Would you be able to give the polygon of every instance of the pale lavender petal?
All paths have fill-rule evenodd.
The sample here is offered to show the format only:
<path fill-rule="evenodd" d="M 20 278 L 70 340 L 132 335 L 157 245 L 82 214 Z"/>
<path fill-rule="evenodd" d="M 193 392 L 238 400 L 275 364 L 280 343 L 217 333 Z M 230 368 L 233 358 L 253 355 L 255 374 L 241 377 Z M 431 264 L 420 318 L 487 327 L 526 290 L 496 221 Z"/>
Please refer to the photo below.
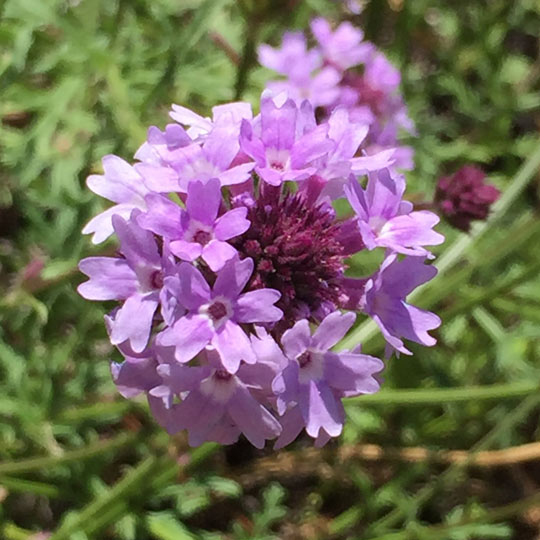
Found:
<path fill-rule="evenodd" d="M 120 241 L 120 250 L 132 266 L 138 266 L 142 263 L 161 267 L 161 260 L 154 237 L 152 233 L 139 227 L 135 222 L 131 221 L 128 222 L 118 216 L 113 216 L 112 221 L 114 229 Z"/>
<path fill-rule="evenodd" d="M 426 211 L 419 211 L 405 215 L 397 216 L 388 221 L 382 228 L 378 236 L 377 242 L 382 246 L 389 247 L 401 253 L 417 254 L 421 255 L 427 252 L 419 246 L 441 244 L 444 240 L 444 236 L 431 229 L 439 220 L 438 216 L 432 212 Z"/>
<path fill-rule="evenodd" d="M 245 232 L 250 228 L 250 221 L 246 218 L 247 212 L 247 208 L 241 207 L 229 211 L 217 219 L 214 230 L 215 237 L 219 240 L 224 241 L 228 240 Z"/>
<path fill-rule="evenodd" d="M 258 166 L 264 166 L 266 163 L 266 154 L 264 145 L 260 139 L 254 136 L 252 126 L 250 122 L 244 119 L 241 124 L 240 137 L 240 142 L 241 148 L 244 152 L 255 160 Z"/>
<path fill-rule="evenodd" d="M 281 433 L 281 427 L 278 421 L 261 405 L 253 398 L 245 387 L 239 385 L 237 390 L 227 405 L 227 411 L 242 432 L 251 443 L 257 448 L 263 448 L 266 440 L 275 438 Z"/>
<path fill-rule="evenodd" d="M 215 127 L 204 142 L 203 149 L 205 155 L 209 162 L 213 164 L 220 170 L 225 170 L 229 168 L 233 160 L 237 154 L 240 148 L 238 141 L 238 136 L 233 128 L 227 125 Z"/>
<path fill-rule="evenodd" d="M 307 350 L 311 343 L 311 335 L 308 321 L 304 318 L 303 320 L 296 322 L 294 326 L 283 334 L 281 341 L 285 353 L 289 358 L 294 359 L 298 357 Z"/>
<path fill-rule="evenodd" d="M 418 286 L 434 278 L 437 273 L 437 268 L 432 265 L 425 264 L 425 257 L 407 257 L 400 261 L 396 256 L 388 256 L 383 262 L 379 271 L 383 275 L 384 288 L 391 291 L 393 295 L 404 298 Z"/>
<path fill-rule="evenodd" d="M 394 162 L 394 157 L 395 149 L 390 149 L 381 151 L 375 154 L 353 158 L 351 160 L 351 171 L 357 175 L 365 174 L 372 171 L 376 171 L 390 167 Z"/>
<path fill-rule="evenodd" d="M 273 148 L 278 150 L 291 149 L 294 143 L 297 112 L 297 108 L 295 104 L 292 100 L 288 100 L 279 108 L 270 97 L 261 99 L 261 140 L 266 148 Z"/>
<path fill-rule="evenodd" d="M 183 363 L 187 362 L 196 356 L 210 341 L 214 333 L 211 323 L 208 318 L 197 315 L 188 315 L 178 320 L 175 324 L 162 332 L 158 336 L 158 342 L 160 346 L 172 346 L 176 347 L 175 356 L 178 361 Z"/>
<path fill-rule="evenodd" d="M 290 362 L 281 373 L 276 376 L 272 383 L 272 389 L 277 397 L 277 407 L 279 414 L 284 414 L 285 411 L 290 404 L 297 401 L 300 390 L 299 379 L 299 364 L 296 362 Z"/>
<path fill-rule="evenodd" d="M 242 259 L 244 260 L 234 259 L 228 262 L 219 272 L 213 289 L 215 296 L 222 295 L 235 300 L 240 294 L 247 283 L 253 272 L 253 260 L 249 258 Z"/>
<path fill-rule="evenodd" d="M 334 149 L 335 143 L 327 137 L 328 125 L 320 125 L 314 130 L 306 134 L 295 143 L 291 153 L 291 166 L 294 170 L 303 168 L 314 160 L 329 152 Z"/>
<path fill-rule="evenodd" d="M 271 185 L 276 186 L 280 186 L 284 180 L 283 176 L 284 176 L 282 172 L 279 172 L 272 168 L 268 167 L 262 168 L 256 168 L 257 174 L 266 182 Z"/>
<path fill-rule="evenodd" d="M 141 199 L 141 195 L 133 189 L 127 184 L 111 181 L 111 179 L 104 175 L 92 175 L 87 178 L 87 185 L 92 191 L 100 196 L 116 203 L 125 203 L 132 204 Z M 141 183 L 143 179 L 136 175 Z"/>
<path fill-rule="evenodd" d="M 189 310 L 195 310 L 210 300 L 211 294 L 210 288 L 200 271 L 193 266 L 187 263 L 181 263 L 179 270 L 179 276 L 181 291 L 181 300 L 183 305 Z"/>
<path fill-rule="evenodd" d="M 203 117 L 185 107 L 173 104 L 172 106 L 172 110 L 169 114 L 174 120 L 183 125 L 187 125 L 195 128 L 204 134 L 212 130 L 212 124 L 209 118 Z"/>
<path fill-rule="evenodd" d="M 438 328 L 441 323 L 441 319 L 435 314 L 412 305 L 406 304 L 406 309 L 409 314 L 410 320 L 410 327 L 403 330 L 403 337 L 412 341 L 428 346 L 432 346 L 436 344 L 437 340 L 428 334 L 428 330 L 432 330 Z M 407 333 L 409 329 L 410 328 L 411 333 Z"/>
<path fill-rule="evenodd" d="M 356 316 L 353 312 L 348 312 L 342 315 L 339 311 L 335 311 L 327 316 L 321 323 L 313 335 L 312 346 L 313 347 L 321 351 L 326 351 L 338 343 L 345 335 L 355 322 Z"/>
<path fill-rule="evenodd" d="M 143 177 L 146 185 L 152 191 L 159 193 L 167 193 L 181 191 L 179 183 L 178 173 L 169 167 L 148 163 L 137 163 L 134 167 L 137 172 Z"/>
<path fill-rule="evenodd" d="M 140 205 L 127 204 L 119 204 L 112 207 L 99 214 L 90 220 L 82 230 L 82 234 L 90 234 L 94 233 L 92 239 L 92 244 L 98 244 L 104 241 L 114 233 L 114 229 L 112 223 L 112 217 L 116 215 L 128 220 L 134 208 L 147 209 L 143 198 Z"/>
<path fill-rule="evenodd" d="M 312 437 L 316 438 L 319 434 L 321 428 L 333 437 L 340 435 L 343 426 L 344 418 L 344 414 L 343 407 L 339 399 L 337 399 L 324 381 L 310 381 L 299 395 L 299 405 L 306 424 L 306 432 Z"/>
<path fill-rule="evenodd" d="M 247 102 L 233 102 L 212 107 L 212 112 L 214 123 L 219 126 L 224 125 L 237 125 L 239 128 L 242 119 L 250 119 L 253 117 L 251 104 Z"/>
<path fill-rule="evenodd" d="M 256 357 L 251 346 L 251 342 L 241 327 L 231 320 L 227 320 L 217 332 L 212 339 L 212 344 L 220 354 L 223 365 L 229 373 L 234 373 L 238 370 L 241 359 L 248 363 L 256 363 Z"/>
<path fill-rule="evenodd" d="M 151 329 L 153 316 L 158 306 L 158 297 L 156 293 L 153 293 L 145 295 L 135 294 L 129 297 L 118 311 L 113 322 L 110 337 L 111 343 L 116 344 L 129 340 L 131 346 L 135 352 L 141 352 L 147 345 Z"/>
<path fill-rule="evenodd" d="M 225 414 L 220 420 L 219 422 L 215 423 L 211 430 L 206 433 L 206 440 L 216 442 L 223 445 L 229 445 L 238 441 L 241 432 L 231 419 L 229 414 Z"/>
<path fill-rule="evenodd" d="M 278 308 L 273 305 L 281 298 L 281 293 L 272 289 L 261 289 L 248 292 L 240 296 L 237 301 L 237 305 L 235 309 L 235 317 L 238 322 L 246 323 L 259 322 L 274 322 L 280 320 L 284 313 Z"/>
<path fill-rule="evenodd" d="M 202 392 L 196 390 L 189 393 L 185 400 L 180 404 L 175 412 L 174 420 L 178 429 L 188 428 L 189 437 L 188 441 L 190 446 L 199 446 L 208 439 L 208 435 L 217 424 L 221 421 L 225 414 L 225 408 L 220 404 L 213 400 L 211 396 L 203 394 Z"/>
<path fill-rule="evenodd" d="M 158 194 L 150 194 L 145 197 L 148 211 L 137 216 L 137 223 L 143 228 L 170 239 L 180 238 L 182 234 L 182 217 L 184 212 L 180 206 L 169 199 Z"/>
<path fill-rule="evenodd" d="M 111 372 L 115 383 L 120 394 L 127 399 L 135 397 L 143 392 L 150 390 L 161 383 L 161 377 L 156 373 L 157 361 L 153 358 L 144 358 L 142 359 L 127 359 L 121 363 L 111 363 Z"/>
<path fill-rule="evenodd" d="M 251 171 L 255 168 L 255 163 L 251 162 L 252 163 L 244 163 L 231 168 L 219 174 L 219 178 L 221 185 L 225 186 L 241 184 L 245 182 L 251 178 Z"/>
<path fill-rule="evenodd" d="M 282 430 L 280 435 L 274 445 L 274 450 L 278 450 L 288 445 L 296 439 L 304 427 L 304 421 L 299 407 L 295 406 L 287 411 L 279 420 L 280 420 Z"/>
<path fill-rule="evenodd" d="M 203 247 L 201 252 L 203 260 L 207 263 L 211 270 L 215 272 L 219 271 L 226 263 L 237 255 L 237 250 L 228 243 L 217 240 L 212 240 Z"/>
<path fill-rule="evenodd" d="M 405 190 L 405 180 L 403 175 L 397 175 L 391 176 L 388 170 L 384 169 L 376 174 L 370 174 L 366 191 L 367 199 L 369 202 L 369 212 L 370 216 L 382 217 L 389 220 L 398 214 L 402 201 L 402 196 Z"/>
<path fill-rule="evenodd" d="M 187 261 L 191 262 L 195 260 L 201 256 L 203 250 L 203 246 L 196 242 L 190 242 L 183 240 L 175 240 L 170 243 L 170 249 L 172 253 L 181 259 Z"/>
<path fill-rule="evenodd" d="M 137 278 L 135 273 L 124 259 L 105 257 L 90 257 L 80 261 L 79 266 L 79 270 L 90 278 L 90 280 L 80 285 L 77 290 L 83 297 L 89 300 L 122 300 L 127 298 L 134 294 L 137 290 Z"/>
<path fill-rule="evenodd" d="M 380 359 L 367 355 L 351 353 L 328 353 L 325 355 L 324 370 L 324 376 L 330 387 L 342 391 L 353 391 L 357 394 L 365 394 L 374 393 L 379 390 L 380 384 L 373 375 L 383 370 L 384 364 Z"/>
<path fill-rule="evenodd" d="M 169 388 L 172 393 L 177 394 L 195 389 L 200 383 L 200 382 L 211 374 L 209 367 L 186 366 L 176 363 L 172 364 L 162 364 L 156 367 L 157 372 L 162 378 L 165 385 Z"/>
<path fill-rule="evenodd" d="M 220 183 L 218 179 L 214 178 L 209 180 L 205 183 L 197 181 L 190 182 L 188 186 L 188 193 L 186 205 L 190 218 L 209 225 L 213 225 L 217 217 L 221 202 L 221 194 Z"/>

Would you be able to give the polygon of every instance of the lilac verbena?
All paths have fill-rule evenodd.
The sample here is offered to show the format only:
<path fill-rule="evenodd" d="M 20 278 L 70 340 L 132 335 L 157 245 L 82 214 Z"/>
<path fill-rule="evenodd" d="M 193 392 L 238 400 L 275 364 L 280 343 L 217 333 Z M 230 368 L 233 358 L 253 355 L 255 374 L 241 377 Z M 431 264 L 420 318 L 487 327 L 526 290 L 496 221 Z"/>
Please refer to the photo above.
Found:
<path fill-rule="evenodd" d="M 90 257 L 81 261 L 80 270 L 90 278 L 79 286 L 80 294 L 90 300 L 118 300 L 119 306 L 106 316 L 107 332 L 124 360 L 110 366 L 119 392 L 128 399 L 144 393 L 156 420 L 171 433 L 186 429 L 192 446 L 210 440 L 230 445 L 242 434 L 257 448 L 274 438 L 278 449 L 294 440 L 303 429 L 319 445 L 340 434 L 344 423 L 343 398 L 378 391 L 382 361 L 356 350 L 337 352 L 332 350 L 351 328 L 358 316 L 371 318 L 378 324 L 391 352 L 410 354 L 406 340 L 429 346 L 436 342 L 428 332 L 440 325 L 438 317 L 405 302 L 412 289 L 432 278 L 437 271 L 425 261 L 432 256 L 428 248 L 442 242 L 442 236 L 432 229 L 438 220 L 433 213 L 415 210 L 403 198 L 406 180 L 394 170 L 393 152 L 386 149 L 368 156 L 361 150 L 370 126 L 352 118 L 349 111 L 340 107 L 318 122 L 311 102 L 263 93 L 259 114 L 254 116 L 248 104 L 232 103 L 215 108 L 211 119 L 175 105 L 171 114 L 175 121 L 161 130 L 152 126 L 132 166 L 114 155 L 103 158 L 104 174 L 89 177 L 89 188 L 117 204 L 93 219 L 85 229 L 98 243 L 114 233 L 119 243 L 118 257 Z M 349 258 L 377 248 L 385 255 L 380 268 L 371 275 L 347 276 Z M 329 46 L 335 62 L 345 62 L 338 42 Z M 339 218 L 332 203 L 339 199 L 350 210 Z M 349 51 L 356 60 L 364 49 Z"/>
<path fill-rule="evenodd" d="M 409 117 L 400 89 L 401 75 L 382 52 L 364 38 L 363 32 L 348 22 L 343 22 L 333 31 L 328 21 L 322 18 L 315 18 L 311 24 L 311 31 L 317 44 L 309 50 L 305 35 L 300 32 L 285 32 L 281 48 L 274 48 L 265 44 L 259 47 L 259 60 L 262 65 L 282 75 L 286 79 L 271 81 L 266 86 L 274 92 L 285 92 L 299 104 L 306 98 L 316 108 L 320 116 L 327 117 L 339 106 L 348 110 L 353 121 L 369 126 L 369 134 L 363 143 L 362 149 L 369 155 L 384 149 L 393 149 L 395 167 L 403 169 L 413 169 L 413 149 L 400 143 L 400 133 L 414 134 L 414 125 Z"/>
<path fill-rule="evenodd" d="M 486 176 L 483 170 L 473 165 L 465 165 L 452 175 L 440 178 L 437 185 L 434 202 L 437 209 L 451 225 L 463 231 L 468 232 L 471 226 L 471 222 L 477 220 L 484 220 L 488 217 L 491 207 L 499 198 L 500 192 L 496 187 L 486 182 Z"/>

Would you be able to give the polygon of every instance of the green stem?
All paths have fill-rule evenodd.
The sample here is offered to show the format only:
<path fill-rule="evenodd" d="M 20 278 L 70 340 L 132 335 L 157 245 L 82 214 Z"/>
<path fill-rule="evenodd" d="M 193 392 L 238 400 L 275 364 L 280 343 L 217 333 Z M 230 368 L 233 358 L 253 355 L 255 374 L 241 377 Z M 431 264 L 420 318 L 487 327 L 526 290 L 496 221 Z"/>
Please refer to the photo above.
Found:
<path fill-rule="evenodd" d="M 369 538 L 380 540 L 379 535 L 393 527 L 404 517 L 412 519 L 426 502 L 431 499 L 437 488 L 445 485 L 456 477 L 474 458 L 477 453 L 488 448 L 510 429 L 534 409 L 540 403 L 540 397 L 536 391 L 535 395 L 530 395 L 518 406 L 509 413 L 499 422 L 472 448 L 467 460 L 455 463 L 450 466 L 431 483 L 425 486 L 403 507 L 398 507 L 379 520 L 371 524 L 369 528 L 369 533 L 375 535 Z"/>
<path fill-rule="evenodd" d="M 132 469 L 118 482 L 108 491 L 94 500 L 81 511 L 77 514 L 76 518 L 64 521 L 58 529 L 51 535 L 50 540 L 65 540 L 69 539 L 70 535 L 75 532 L 83 532 L 88 528 L 95 532 L 95 524 L 94 522 L 97 518 L 100 522 L 99 517 L 105 512 L 111 516 L 117 517 L 121 515 L 127 498 L 131 496 L 140 495 L 141 488 L 150 481 L 157 471 L 157 466 L 161 461 L 155 456 L 150 456 Z M 121 507 L 117 511 L 112 508 L 119 502 Z"/>
<path fill-rule="evenodd" d="M 428 527 L 420 526 L 415 527 L 414 531 L 401 531 L 377 537 L 377 540 L 413 540 L 419 538 L 439 538 L 444 539 L 448 538 L 451 533 L 457 533 L 463 529 L 467 529 L 476 524 L 499 522 L 515 516 L 532 507 L 540 504 L 540 493 L 535 494 L 516 502 L 494 508 L 484 515 L 472 518 L 466 518 L 454 524 L 447 524 Z"/>
<path fill-rule="evenodd" d="M 527 382 L 523 383 L 517 383 L 499 384 L 487 386 L 477 386 L 454 388 L 413 389 L 403 389 L 383 390 L 375 394 L 364 395 L 346 399 L 346 404 L 371 405 L 398 405 L 403 406 L 426 405 L 439 405 L 453 403 L 509 399 L 523 397 L 538 393 L 540 389 L 538 382 Z"/>
<path fill-rule="evenodd" d="M 79 449 L 68 451 L 59 456 L 51 456 L 32 458 L 16 461 L 0 463 L 0 476 L 5 475 L 24 473 L 43 469 L 47 469 L 58 465 L 91 458 L 122 447 L 128 446 L 136 440 L 136 435 L 122 433 L 114 438 L 89 445 Z"/>
<path fill-rule="evenodd" d="M 259 21 L 261 17 L 254 16 L 254 10 L 244 7 L 245 27 L 245 40 L 238 66 L 236 74 L 235 89 L 235 100 L 240 100 L 246 88 L 249 72 L 256 59 L 256 46 L 259 29 Z"/>
<path fill-rule="evenodd" d="M 50 484 L 5 476 L 0 476 L 0 485 L 4 486 L 13 492 L 32 493 L 38 495 L 42 495 L 49 498 L 58 498 L 61 494 L 59 488 Z"/>

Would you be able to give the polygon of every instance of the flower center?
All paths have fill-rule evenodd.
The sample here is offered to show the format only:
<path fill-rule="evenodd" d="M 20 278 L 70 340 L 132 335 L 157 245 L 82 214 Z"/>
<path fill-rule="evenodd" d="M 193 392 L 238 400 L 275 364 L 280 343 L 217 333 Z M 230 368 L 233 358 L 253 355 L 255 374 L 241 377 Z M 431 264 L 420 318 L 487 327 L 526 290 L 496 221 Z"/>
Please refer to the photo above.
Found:
<path fill-rule="evenodd" d="M 255 263 L 255 269 L 248 286 L 250 290 L 269 288 L 278 290 L 282 296 L 276 304 L 284 313 L 284 319 L 274 327 L 276 336 L 291 327 L 300 316 L 317 321 L 323 317 L 325 308 L 336 309 L 342 296 L 342 280 L 345 268 L 344 261 L 346 255 L 340 240 L 341 224 L 336 222 L 334 213 L 326 206 L 308 204 L 300 194 L 280 196 L 279 190 L 266 189 L 259 197 L 253 206 L 249 208 L 247 217 L 252 224 L 247 232 L 231 241 L 242 257 L 251 257 Z"/>
<path fill-rule="evenodd" d="M 207 311 L 210 316 L 214 322 L 217 322 L 226 316 L 227 316 L 228 312 L 227 307 L 223 303 L 218 301 L 208 306 Z"/>
<path fill-rule="evenodd" d="M 164 283 L 163 274 L 160 270 L 154 270 L 150 276 L 150 283 L 152 288 L 155 289 L 160 289 L 162 288 Z"/>
<path fill-rule="evenodd" d="M 223 369 L 219 369 L 215 371 L 214 376 L 217 380 L 225 381 L 229 380 L 232 376 L 233 375 Z"/>
<path fill-rule="evenodd" d="M 202 230 L 198 230 L 193 236 L 193 241 L 203 246 L 209 243 L 212 238 L 212 236 L 208 231 Z"/>
<path fill-rule="evenodd" d="M 297 359 L 301 369 L 307 366 L 312 361 L 311 352 L 307 351 L 303 353 Z"/>

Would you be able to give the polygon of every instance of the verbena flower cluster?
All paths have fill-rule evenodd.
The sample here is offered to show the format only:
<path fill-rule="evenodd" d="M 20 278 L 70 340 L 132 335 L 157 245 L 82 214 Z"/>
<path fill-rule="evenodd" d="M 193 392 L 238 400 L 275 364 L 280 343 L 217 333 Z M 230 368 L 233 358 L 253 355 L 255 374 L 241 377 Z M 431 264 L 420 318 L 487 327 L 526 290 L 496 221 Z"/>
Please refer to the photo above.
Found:
<path fill-rule="evenodd" d="M 316 42 L 316 47 L 308 48 L 305 35 L 300 32 L 289 32 L 284 35 L 281 48 L 277 49 L 267 45 L 259 46 L 259 60 L 262 65 L 283 75 L 287 79 L 268 83 L 266 87 L 276 92 L 285 91 L 298 105 L 306 98 L 317 110 L 317 115 L 327 118 L 336 107 L 347 108 L 352 121 L 369 126 L 369 132 L 362 144 L 362 149 L 370 155 L 387 148 L 393 148 L 394 167 L 407 170 L 413 168 L 413 148 L 398 143 L 400 131 L 414 134 L 414 126 L 409 116 L 399 88 L 401 80 L 400 73 L 374 44 L 364 40 L 363 32 L 348 22 L 343 22 L 333 32 L 328 20 L 317 18 L 311 22 L 311 30 Z"/>
<path fill-rule="evenodd" d="M 470 229 L 472 221 L 487 219 L 492 205 L 499 199 L 500 192 L 496 187 L 486 182 L 486 175 L 482 169 L 473 165 L 465 165 L 452 175 L 441 177 L 438 182 L 434 202 L 436 207 L 449 224 L 467 233 Z"/>
<path fill-rule="evenodd" d="M 406 180 L 393 169 L 393 151 L 383 151 L 367 155 L 360 150 L 368 134 L 368 124 L 354 119 L 346 108 L 337 108 L 319 123 L 312 104 L 265 92 L 261 99 L 260 114 L 253 116 L 249 103 L 232 103 L 214 107 L 212 118 L 204 118 L 183 107 L 174 106 L 170 114 L 174 121 L 163 130 L 151 126 L 147 140 L 136 153 L 134 166 L 113 155 L 103 158 L 104 174 L 88 177 L 89 189 L 116 204 L 90 221 L 84 230 L 97 244 L 115 233 L 120 245 L 118 257 L 91 257 L 81 261 L 80 268 L 90 279 L 79 286 L 80 295 L 91 300 L 116 300 L 120 304 L 105 318 L 110 339 L 124 357 L 124 362 L 112 364 L 112 374 L 120 393 L 128 399 L 144 392 L 157 421 L 171 433 L 187 429 L 191 446 L 211 440 L 230 445 L 242 434 L 256 447 L 263 447 L 267 439 L 276 439 L 276 449 L 293 441 L 303 429 L 320 445 L 341 433 L 344 421 L 342 398 L 378 391 L 383 362 L 356 349 L 338 352 L 331 350 L 354 325 L 358 313 L 375 320 L 391 350 L 409 354 L 405 339 L 429 346 L 436 342 L 427 332 L 439 326 L 439 317 L 408 304 L 405 297 L 417 286 L 433 278 L 437 270 L 425 262 L 431 255 L 426 246 L 442 243 L 443 237 L 432 229 L 439 219 L 429 211 L 415 211 L 403 197 Z M 384 260 L 376 272 L 361 278 L 347 276 L 347 258 L 378 248 Z M 341 198 L 351 206 L 347 217 L 339 217 L 331 204 Z"/>

